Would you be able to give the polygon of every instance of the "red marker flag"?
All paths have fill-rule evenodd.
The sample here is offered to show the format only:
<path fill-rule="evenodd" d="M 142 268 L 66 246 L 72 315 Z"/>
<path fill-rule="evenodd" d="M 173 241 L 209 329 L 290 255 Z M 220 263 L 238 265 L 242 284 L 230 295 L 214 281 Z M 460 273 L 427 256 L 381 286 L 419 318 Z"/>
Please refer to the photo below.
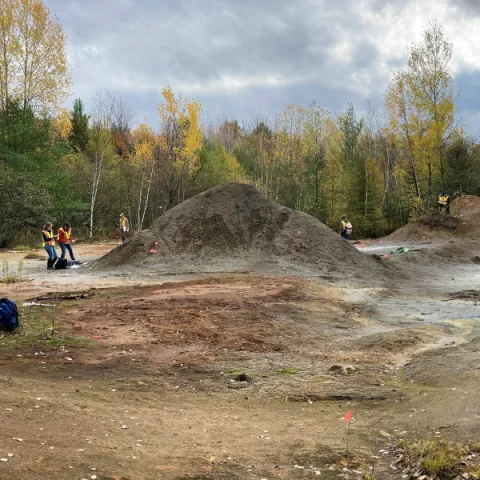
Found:
<path fill-rule="evenodd" d="M 344 418 L 344 422 L 346 423 L 350 423 L 351 419 L 351 411 L 349 411 L 345 414 Z"/>

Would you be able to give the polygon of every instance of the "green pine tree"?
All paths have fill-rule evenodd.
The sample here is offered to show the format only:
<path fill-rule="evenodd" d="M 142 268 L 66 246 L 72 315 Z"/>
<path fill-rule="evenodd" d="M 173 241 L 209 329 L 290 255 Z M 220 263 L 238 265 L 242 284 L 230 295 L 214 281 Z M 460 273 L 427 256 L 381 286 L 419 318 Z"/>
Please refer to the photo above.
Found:
<path fill-rule="evenodd" d="M 84 112 L 84 107 L 83 103 L 81 99 L 75 99 L 73 107 L 73 111 L 71 112 L 72 120 L 72 129 L 70 135 L 70 140 L 74 149 L 79 152 L 82 152 L 86 150 L 88 143 L 88 116 Z"/>

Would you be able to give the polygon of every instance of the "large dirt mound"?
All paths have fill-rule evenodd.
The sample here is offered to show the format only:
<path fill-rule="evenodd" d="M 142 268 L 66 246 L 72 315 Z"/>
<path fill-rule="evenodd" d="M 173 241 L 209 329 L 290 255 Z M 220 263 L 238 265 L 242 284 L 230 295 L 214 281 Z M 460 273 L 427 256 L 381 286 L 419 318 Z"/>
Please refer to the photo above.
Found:
<path fill-rule="evenodd" d="M 480 234 L 480 197 L 470 195 L 466 195 L 457 198 L 451 203 L 451 216 L 446 216 L 435 214 L 410 223 L 399 229 L 386 238 L 389 240 L 398 242 L 413 241 L 428 241 L 456 239 L 461 240 L 465 240 L 478 239 Z"/>
<path fill-rule="evenodd" d="M 452 203 L 451 213 L 458 218 L 460 222 L 458 232 L 459 236 L 466 238 L 478 239 L 480 232 L 480 196 L 465 195 L 458 198 Z"/>
<path fill-rule="evenodd" d="M 290 266 L 304 266 L 327 273 L 337 272 L 337 276 L 351 277 L 355 272 L 373 275 L 382 268 L 374 258 L 361 253 L 322 223 L 309 215 L 278 205 L 252 186 L 232 183 L 216 187 L 189 199 L 167 212 L 154 223 L 151 228 L 134 237 L 126 244 L 118 247 L 98 261 L 98 268 L 135 266 L 167 272 L 192 273 L 203 271 L 229 271 L 242 269 L 267 270 L 273 265 L 288 272 L 295 273 Z"/>

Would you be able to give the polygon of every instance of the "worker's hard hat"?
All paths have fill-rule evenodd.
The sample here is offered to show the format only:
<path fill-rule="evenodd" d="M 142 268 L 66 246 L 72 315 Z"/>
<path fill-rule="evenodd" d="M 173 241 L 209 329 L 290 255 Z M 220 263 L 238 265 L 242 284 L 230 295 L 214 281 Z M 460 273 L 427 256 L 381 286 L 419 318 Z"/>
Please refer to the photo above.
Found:
<path fill-rule="evenodd" d="M 124 216 L 124 213 L 121 213 L 120 215 L 121 217 Z"/>

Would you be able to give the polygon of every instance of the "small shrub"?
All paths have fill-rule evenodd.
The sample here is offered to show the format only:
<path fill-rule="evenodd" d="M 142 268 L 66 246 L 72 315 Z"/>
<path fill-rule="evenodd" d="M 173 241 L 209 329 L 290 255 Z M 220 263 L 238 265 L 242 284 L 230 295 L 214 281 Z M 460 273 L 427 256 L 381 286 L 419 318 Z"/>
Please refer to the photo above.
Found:
<path fill-rule="evenodd" d="M 464 471 L 463 466 L 465 457 L 471 452 L 471 448 L 467 445 L 450 442 L 446 440 L 434 438 L 435 439 L 423 439 L 411 442 L 406 442 L 401 445 L 400 449 L 404 456 L 402 463 L 406 466 L 424 475 L 430 475 L 434 478 L 453 478 Z"/>
<path fill-rule="evenodd" d="M 301 370 L 300 368 L 290 367 L 277 371 L 276 373 L 280 375 L 294 375 L 298 374 Z"/>
<path fill-rule="evenodd" d="M 2 265 L 2 276 L 1 283 L 8 284 L 17 283 L 23 281 L 23 272 L 24 260 L 19 260 L 17 268 L 17 274 L 9 274 L 9 263 L 7 260 L 3 260 Z"/>
<path fill-rule="evenodd" d="M 18 262 L 17 269 L 17 277 L 21 280 L 23 276 L 23 272 L 24 262 L 23 260 L 19 260 Z"/>

